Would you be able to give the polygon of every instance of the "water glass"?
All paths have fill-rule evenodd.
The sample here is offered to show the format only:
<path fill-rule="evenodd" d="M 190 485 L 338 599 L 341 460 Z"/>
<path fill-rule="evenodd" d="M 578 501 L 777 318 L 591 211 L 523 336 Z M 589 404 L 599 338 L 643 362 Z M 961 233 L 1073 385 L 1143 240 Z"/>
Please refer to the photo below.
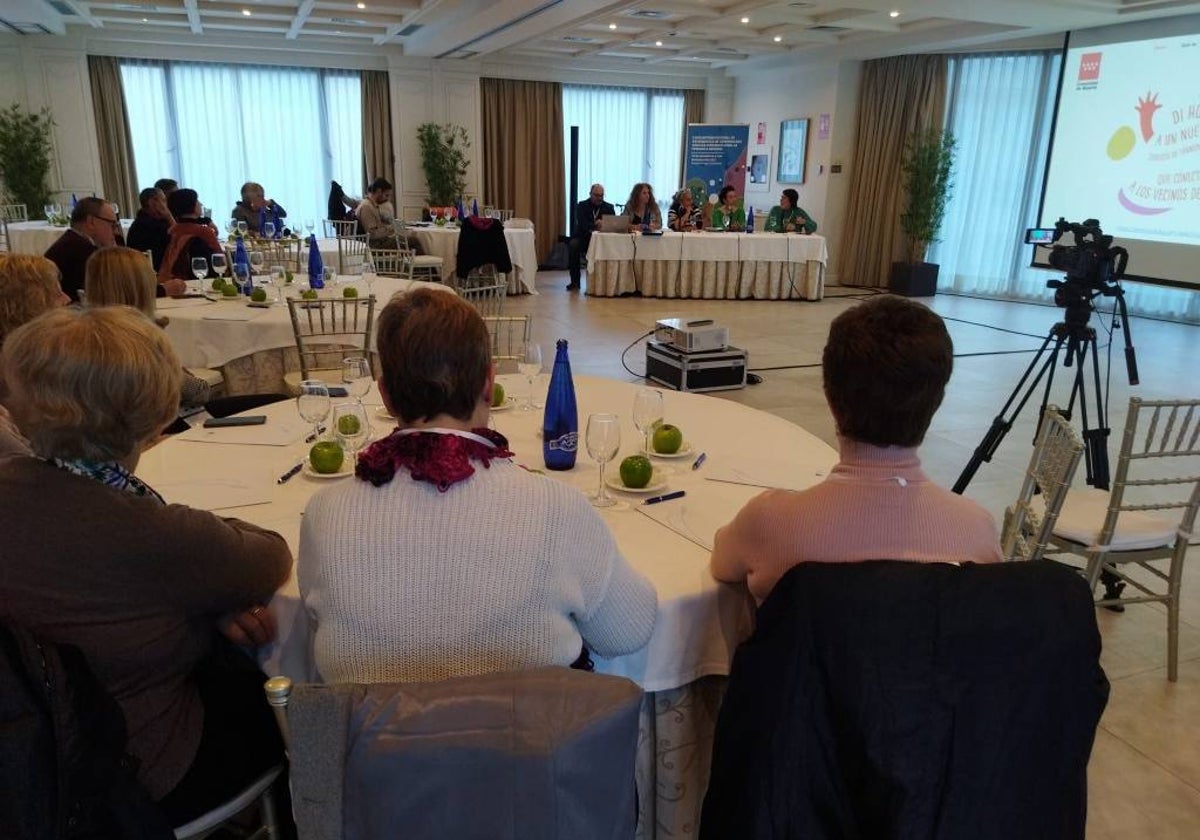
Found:
<path fill-rule="evenodd" d="M 194 278 L 198 281 L 202 280 L 208 275 L 209 267 L 208 260 L 202 256 L 191 258 L 191 268 Z"/>
<path fill-rule="evenodd" d="M 315 228 L 315 224 L 314 220 L 310 218 L 305 220 L 304 224 L 306 231 L 311 236 Z"/>
<path fill-rule="evenodd" d="M 242 220 L 238 220 L 236 224 L 236 229 L 238 234 L 245 237 L 248 231 L 248 225 L 246 221 Z"/>
<path fill-rule="evenodd" d="M 518 363 L 518 370 L 520 374 L 526 377 L 528 385 L 527 399 L 520 409 L 526 411 L 532 410 L 543 407 L 534 402 L 534 379 L 540 374 L 543 361 L 541 345 L 533 341 L 525 343 L 522 357 Z"/>
<path fill-rule="evenodd" d="M 239 262 L 234 264 L 233 269 L 233 273 L 234 281 L 240 293 L 248 294 L 252 291 L 250 269 L 246 263 Z"/>
<path fill-rule="evenodd" d="M 253 275 L 262 275 L 264 271 L 265 260 L 264 255 L 261 251 L 251 251 L 249 255 L 250 268 Z"/>
<path fill-rule="evenodd" d="M 299 387 L 300 392 L 297 398 L 297 409 L 302 419 L 313 424 L 313 439 L 319 438 L 321 433 L 320 425 L 329 414 L 331 401 L 327 384 L 320 380 L 303 380 Z"/>
<path fill-rule="evenodd" d="M 643 388 L 636 392 L 633 410 L 633 417 L 635 425 L 642 434 L 644 439 L 644 451 L 648 453 L 652 452 L 651 435 L 655 427 L 662 422 L 664 416 L 662 392 L 655 389 Z"/>
<path fill-rule="evenodd" d="M 222 252 L 216 252 L 211 255 L 210 260 L 212 271 L 219 277 L 223 278 L 228 270 L 228 260 L 226 255 Z"/>
<path fill-rule="evenodd" d="M 286 286 L 286 268 L 282 265 L 273 265 L 270 269 L 271 284 L 276 292 L 276 303 L 282 303 L 283 299 L 283 293 Z"/>
<path fill-rule="evenodd" d="M 275 224 L 271 221 L 267 221 L 262 227 L 262 234 L 265 239 L 273 239 L 275 232 Z"/>
<path fill-rule="evenodd" d="M 370 390 L 373 380 L 369 362 L 365 357 L 357 356 L 343 358 L 342 380 L 346 387 L 347 393 L 361 403 L 362 399 Z"/>
<path fill-rule="evenodd" d="M 620 448 L 620 424 L 617 415 L 610 413 L 595 413 L 588 416 L 585 440 L 588 454 L 599 466 L 599 483 L 597 493 L 589 498 L 595 507 L 611 507 L 617 501 L 608 493 L 604 478 L 605 465 L 616 456 Z"/>
<path fill-rule="evenodd" d="M 365 409 L 359 401 L 352 403 L 339 403 L 333 407 L 333 429 L 337 438 L 341 443 L 344 449 L 351 453 L 352 459 L 367 441 L 369 437 L 370 428 Z"/>

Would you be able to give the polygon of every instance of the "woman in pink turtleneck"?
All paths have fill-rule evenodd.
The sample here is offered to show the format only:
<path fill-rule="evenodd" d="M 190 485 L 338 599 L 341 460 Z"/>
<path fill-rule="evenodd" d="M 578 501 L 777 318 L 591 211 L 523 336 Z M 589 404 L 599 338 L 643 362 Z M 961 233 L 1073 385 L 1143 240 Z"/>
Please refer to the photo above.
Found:
<path fill-rule="evenodd" d="M 744 581 L 760 604 L 786 571 L 800 562 L 854 562 L 881 558 L 927 562 L 996 562 L 1002 560 L 995 521 L 980 505 L 934 484 L 921 469 L 917 449 L 941 400 L 952 369 L 953 346 L 941 318 L 923 306 L 898 297 L 881 295 L 843 313 L 833 321 L 823 355 L 824 390 L 838 428 L 840 460 L 824 482 L 802 492 L 768 490 L 747 504 L 732 522 L 717 531 L 711 565 L 714 578 L 733 583 Z"/>

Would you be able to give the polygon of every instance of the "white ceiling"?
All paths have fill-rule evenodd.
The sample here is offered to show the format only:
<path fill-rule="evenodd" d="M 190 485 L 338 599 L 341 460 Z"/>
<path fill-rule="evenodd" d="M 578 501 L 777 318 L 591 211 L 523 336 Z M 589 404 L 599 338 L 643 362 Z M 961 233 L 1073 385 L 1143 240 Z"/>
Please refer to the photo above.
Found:
<path fill-rule="evenodd" d="M 775 0 L 479 0 L 219 0 L 0 0 L 0 32 L 58 35 L 90 30 L 94 34 L 138 34 L 146 39 L 192 37 L 210 43 L 249 36 L 280 49 L 290 42 L 313 50 L 323 44 L 397 50 L 408 56 L 455 58 L 487 57 L 525 61 L 596 61 L 667 71 L 704 71 L 772 57 L 788 60 L 871 58 L 894 54 L 970 48 L 1104 25 L 1200 12 L 1200 3 L 1177 0 L 878 0 L 791 2 Z"/>

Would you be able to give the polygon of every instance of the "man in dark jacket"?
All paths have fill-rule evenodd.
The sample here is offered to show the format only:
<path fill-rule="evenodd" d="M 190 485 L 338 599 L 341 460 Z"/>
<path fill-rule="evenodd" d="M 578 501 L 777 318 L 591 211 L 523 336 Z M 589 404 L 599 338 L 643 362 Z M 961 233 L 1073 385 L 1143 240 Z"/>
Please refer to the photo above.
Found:
<path fill-rule="evenodd" d="M 70 217 L 70 227 L 43 254 L 59 267 L 62 289 L 75 302 L 79 302 L 79 292 L 84 286 L 86 260 L 99 248 L 123 243 L 120 233 L 120 225 L 112 206 L 100 198 L 87 197 L 78 201 Z"/>
<path fill-rule="evenodd" d="M 576 204 L 573 230 L 569 242 L 569 254 L 568 267 L 570 274 L 570 282 L 566 289 L 575 290 L 580 289 L 581 256 L 587 252 L 591 237 L 601 216 L 616 214 L 613 205 L 604 200 L 605 191 L 603 186 L 599 183 L 591 185 L 589 198 Z"/>
<path fill-rule="evenodd" d="M 129 230 L 127 241 L 128 247 L 141 251 L 150 251 L 152 255 L 152 262 L 156 273 L 160 267 L 170 238 L 169 230 L 175 221 L 168 209 L 166 195 L 160 188 L 147 188 L 139 193 L 140 208 Z"/>

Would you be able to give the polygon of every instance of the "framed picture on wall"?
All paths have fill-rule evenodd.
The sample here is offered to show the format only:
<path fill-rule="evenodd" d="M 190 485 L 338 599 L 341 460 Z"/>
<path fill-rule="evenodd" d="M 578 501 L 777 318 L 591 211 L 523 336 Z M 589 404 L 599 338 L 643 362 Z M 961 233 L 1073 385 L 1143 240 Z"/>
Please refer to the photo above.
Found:
<path fill-rule="evenodd" d="M 786 120 L 781 122 L 777 173 L 776 178 L 777 182 L 783 184 L 804 184 L 804 179 L 809 118 Z"/>
<path fill-rule="evenodd" d="M 752 145 L 749 151 L 745 192 L 765 193 L 770 190 L 772 146 L 767 145 Z"/>

